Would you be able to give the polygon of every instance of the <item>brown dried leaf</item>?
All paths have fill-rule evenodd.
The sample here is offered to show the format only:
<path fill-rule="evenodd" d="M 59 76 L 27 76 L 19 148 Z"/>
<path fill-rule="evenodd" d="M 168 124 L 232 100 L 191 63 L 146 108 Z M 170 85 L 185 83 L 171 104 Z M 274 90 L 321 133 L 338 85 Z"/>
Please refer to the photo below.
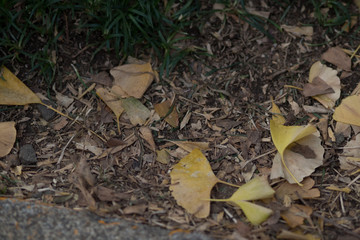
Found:
<path fill-rule="evenodd" d="M 131 195 L 127 193 L 118 192 L 114 190 L 102 186 L 98 186 L 94 188 L 94 191 L 98 198 L 102 201 L 117 201 L 130 199 Z"/>
<path fill-rule="evenodd" d="M 303 90 L 303 95 L 306 97 L 320 95 L 324 94 L 333 93 L 335 92 L 326 82 L 319 77 L 318 76 L 310 83 L 305 84 Z"/>
<path fill-rule="evenodd" d="M 307 178 L 302 182 L 303 186 L 302 187 L 296 184 L 291 184 L 287 182 L 282 183 L 276 190 L 276 197 L 281 200 L 283 200 L 285 196 L 289 196 L 292 200 L 296 200 L 299 199 L 299 196 L 304 199 L 309 199 L 313 198 L 320 197 L 320 193 L 319 189 L 315 188 L 311 188 L 314 186 L 315 182 L 312 178 Z"/>
<path fill-rule="evenodd" d="M 313 211 L 311 207 L 297 204 L 293 204 L 290 208 L 282 213 L 281 212 L 281 216 L 291 228 L 295 228 L 295 227 L 303 224 L 304 220 L 304 219 L 309 218 Z"/>
<path fill-rule="evenodd" d="M 141 134 L 141 136 L 150 146 L 152 151 L 154 152 L 156 151 L 156 147 L 151 130 L 149 127 L 142 126 L 139 130 Z"/>
<path fill-rule="evenodd" d="M 129 206 L 124 209 L 123 208 L 123 213 L 126 214 L 136 214 L 143 215 L 146 209 L 147 209 L 147 205 L 143 204 L 141 204 L 137 205 Z"/>
<path fill-rule="evenodd" d="M 179 119 L 177 111 L 175 107 L 172 108 L 172 105 L 170 100 L 167 100 L 161 103 L 153 105 L 155 110 L 158 113 L 160 117 L 165 117 L 166 115 L 165 121 L 175 128 L 179 126 Z M 169 113 L 170 109 L 172 111 Z"/>
<path fill-rule="evenodd" d="M 341 48 L 337 47 L 333 47 L 329 49 L 324 53 L 322 54 L 321 59 L 333 64 L 338 67 L 346 71 L 351 71 L 351 60 L 350 58 Z"/>
<path fill-rule="evenodd" d="M 120 86 L 128 95 L 140 99 L 151 84 L 153 80 L 156 75 L 152 68 L 150 63 L 143 64 L 128 64 L 120 66 L 115 67 L 110 70 L 110 74 L 114 77 L 114 85 Z"/>

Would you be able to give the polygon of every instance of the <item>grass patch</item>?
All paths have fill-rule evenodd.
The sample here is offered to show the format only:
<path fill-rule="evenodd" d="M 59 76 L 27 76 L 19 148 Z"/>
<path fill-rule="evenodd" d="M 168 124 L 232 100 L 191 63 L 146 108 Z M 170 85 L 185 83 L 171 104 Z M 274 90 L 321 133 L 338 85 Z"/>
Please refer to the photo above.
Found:
<path fill-rule="evenodd" d="M 73 24 L 76 29 L 86 33 L 86 43 L 96 47 L 93 57 L 101 50 L 113 51 L 121 58 L 135 53 L 135 45 L 153 49 L 154 56 L 162 59 L 161 73 L 169 74 L 182 57 L 188 54 L 192 50 L 176 47 L 177 42 L 187 37 L 185 33 L 178 37 L 183 29 L 190 24 L 189 18 L 199 7 L 197 1 L 187 1 L 181 5 L 172 0 L 166 2 L 158 0 L 140 0 L 136 1 L 128 0 L 115 0 L 111 1 L 89 0 L 62 1 L 58 0 L 44 0 L 14 1 L 0 0 L 0 43 L 2 47 L 0 61 L 4 63 L 15 60 L 21 63 L 31 62 L 32 70 L 37 71 L 45 79 L 49 86 L 53 83 L 56 73 L 56 68 L 57 42 L 60 37 L 66 37 L 69 25 Z M 98 36 L 95 42 L 90 42 L 91 36 Z"/>

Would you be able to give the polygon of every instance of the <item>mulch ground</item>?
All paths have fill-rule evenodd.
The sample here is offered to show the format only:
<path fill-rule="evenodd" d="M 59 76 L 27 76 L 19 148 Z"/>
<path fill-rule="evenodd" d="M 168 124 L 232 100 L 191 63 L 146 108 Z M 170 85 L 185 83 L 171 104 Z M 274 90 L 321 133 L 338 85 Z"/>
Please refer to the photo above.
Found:
<path fill-rule="evenodd" d="M 315 100 L 305 97 L 296 89 L 283 87 L 287 85 L 302 87 L 307 83 L 310 66 L 320 59 L 322 53 L 332 46 L 355 49 L 360 43 L 359 39 L 350 39 L 350 34 L 344 34 L 325 44 L 311 46 L 306 43 L 323 43 L 337 33 L 328 33 L 310 17 L 311 9 L 295 6 L 283 21 L 288 25 L 296 25 L 300 23 L 315 23 L 311 41 L 280 31 L 270 24 L 265 27 L 277 39 L 275 43 L 235 15 L 228 15 L 225 24 L 215 14 L 203 19 L 202 30 L 197 28 L 197 22 L 189 29 L 194 38 L 181 43 L 186 46 L 199 46 L 214 56 L 198 55 L 186 57 L 169 76 L 151 85 L 141 101 L 152 111 L 155 104 L 167 99 L 173 99 L 181 121 L 187 113 L 192 115 L 183 129 L 174 129 L 164 121 L 154 121 L 150 125 L 157 149 L 169 149 L 172 159 L 167 165 L 156 161 L 156 155 L 140 135 L 138 126 L 132 126 L 126 116 L 120 118 L 121 135 L 118 134 L 114 115 L 98 97 L 90 92 L 78 99 L 85 88 L 70 63 L 76 67 L 84 82 L 90 82 L 96 73 L 109 70 L 120 63 L 113 54 L 102 51 L 90 62 L 94 50 L 91 46 L 84 50 L 84 40 L 75 30 L 68 40 L 58 40 L 57 77 L 53 90 L 75 100 L 68 108 L 61 107 L 54 93 L 53 101 L 60 110 L 78 118 L 86 127 L 70 122 L 57 114 L 46 122 L 36 106 L 10 108 L 0 113 L 1 121 L 17 121 L 17 141 L 11 154 L 1 159 L 1 182 L 3 191 L 1 196 L 40 200 L 44 202 L 74 208 L 88 208 L 100 215 L 117 216 L 173 230 L 177 229 L 203 231 L 214 237 L 227 239 L 242 236 L 249 239 L 274 239 L 283 230 L 296 231 L 315 235 L 322 239 L 355 239 L 360 232 L 359 206 L 360 181 L 340 168 L 338 156 L 351 136 L 326 147 L 323 164 L 310 176 L 315 182 L 314 188 L 320 189 L 320 198 L 300 199 L 293 202 L 311 207 L 313 213 L 294 230 L 289 227 L 279 214 L 286 208 L 281 200 L 275 198 L 270 207 L 275 213 L 267 222 L 255 227 L 250 225 L 241 211 L 224 203 L 212 203 L 210 217 L 203 219 L 195 218 L 176 203 L 169 190 L 171 167 L 187 153 L 170 141 L 182 140 L 208 142 L 211 148 L 205 153 L 216 176 L 222 180 L 240 185 L 255 175 L 269 176 L 273 158 L 276 153 L 269 131 L 271 96 L 286 115 L 288 124 L 304 125 L 312 118 L 318 117 L 302 110 L 296 115 L 289 103 L 290 99 L 300 105 L 314 105 Z M 46 96 L 46 86 L 42 87 L 40 78 L 29 71 L 24 65 L 14 62 L 9 68 L 35 92 L 39 92 Z M 19 149 L 26 144 L 31 144 L 36 152 L 37 164 L 22 165 L 18 158 Z M 358 66 L 354 66 L 351 76 L 341 80 L 342 96 L 349 95 L 359 82 Z M 115 146 L 123 146 L 116 152 L 96 160 L 92 151 L 82 149 L 78 143 L 83 143 L 103 149 Z M 270 19 L 275 21 L 281 17 L 283 12 L 276 6 L 262 6 L 254 4 L 254 8 L 270 12 Z M 213 197 L 229 197 L 234 189 L 219 183 L 212 192 Z M 351 193 L 346 193 L 325 189 L 332 184 L 345 188 L 351 181 Z M 106 145 L 86 129 L 90 129 L 109 140 Z M 149 60 L 147 50 L 139 49 L 139 59 Z M 268 180 L 275 190 L 284 180 Z M 159 60 L 152 63 L 155 70 L 158 66 Z"/>

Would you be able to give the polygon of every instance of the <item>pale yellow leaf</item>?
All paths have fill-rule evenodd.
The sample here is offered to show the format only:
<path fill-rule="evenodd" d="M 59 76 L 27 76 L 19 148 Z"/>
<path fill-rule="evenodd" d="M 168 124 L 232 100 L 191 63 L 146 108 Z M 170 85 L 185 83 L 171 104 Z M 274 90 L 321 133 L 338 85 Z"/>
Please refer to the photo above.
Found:
<path fill-rule="evenodd" d="M 257 177 L 256 177 L 240 187 L 238 189 L 229 199 L 229 201 L 233 201 L 232 202 L 240 200 L 257 200 L 261 199 L 270 198 L 274 195 L 275 191 L 271 188 L 269 184 L 265 178 Z"/>
<path fill-rule="evenodd" d="M 335 106 L 335 102 L 339 99 L 341 91 L 340 80 L 338 76 L 337 78 L 337 71 L 324 65 L 319 61 L 316 61 L 312 66 L 310 70 L 309 76 L 309 80 L 307 80 L 311 83 L 316 77 L 322 78 L 321 79 L 334 90 L 334 93 L 330 93 L 321 95 L 313 96 L 313 98 L 320 102 L 325 107 L 330 109 L 334 107 Z"/>
<path fill-rule="evenodd" d="M 349 96 L 342 100 L 341 104 L 336 108 L 334 114 L 333 113 L 333 118 L 337 121 L 349 124 L 360 126 L 360 107 L 359 109 L 360 103 L 360 95 L 351 95 L 353 96 Z"/>
<path fill-rule="evenodd" d="M 255 204 L 245 201 L 241 201 L 237 200 L 238 201 L 232 201 L 232 202 L 240 207 L 249 221 L 254 225 L 258 225 L 267 220 L 269 216 L 271 216 L 273 212 L 272 210 L 259 205 Z"/>
<path fill-rule="evenodd" d="M 144 106 L 139 100 L 133 97 L 128 97 L 130 98 L 122 99 L 122 106 L 130 120 L 131 124 L 136 125 L 138 124 L 141 125 L 145 124 L 146 120 L 150 117 L 151 113 L 149 109 Z"/>
<path fill-rule="evenodd" d="M 281 112 L 278 106 L 274 103 L 273 99 L 271 99 L 272 103 L 272 107 L 271 111 L 273 115 L 272 116 L 273 121 L 278 122 L 276 123 L 281 124 L 283 125 L 286 121 L 284 117 L 283 117 Z"/>
<path fill-rule="evenodd" d="M 35 94 L 8 69 L 4 66 L 0 66 L 0 105 L 24 105 L 33 103 L 37 103 L 41 104 L 40 98 Z"/>
<path fill-rule="evenodd" d="M 15 142 L 16 138 L 16 133 L 15 122 L 11 121 L 12 122 L 0 122 L 0 157 L 3 157 L 10 153 L 11 150 Z"/>
<path fill-rule="evenodd" d="M 248 219 L 252 224 L 256 225 L 260 224 L 268 218 L 272 214 L 272 210 L 253 203 L 247 202 L 248 201 L 263 199 L 270 198 L 274 195 L 275 191 L 271 188 L 269 184 L 265 178 L 256 177 L 240 187 L 238 189 L 230 198 L 226 199 L 211 199 L 211 201 L 229 202 L 241 208 Z"/>
<path fill-rule="evenodd" d="M 157 161 L 163 164 L 168 164 L 170 161 L 170 156 L 169 152 L 166 149 L 156 150 L 157 156 L 156 161 Z"/>
<path fill-rule="evenodd" d="M 190 213 L 199 218 L 206 218 L 210 212 L 210 203 L 209 199 L 211 190 L 216 183 L 220 181 L 214 174 L 206 158 L 199 149 L 195 149 L 174 166 L 170 174 L 171 180 L 171 184 L 170 188 L 172 195 L 176 200 L 178 204 L 184 208 Z"/>
<path fill-rule="evenodd" d="M 320 134 L 316 130 L 316 132 L 294 141 L 292 145 L 288 145 L 284 151 L 282 158 L 280 152 L 276 155 L 273 161 L 273 165 L 271 171 L 271 179 L 275 179 L 281 177 L 285 178 L 289 183 L 298 183 L 315 171 L 315 169 L 323 164 L 323 159 L 324 149 L 321 144 Z"/>

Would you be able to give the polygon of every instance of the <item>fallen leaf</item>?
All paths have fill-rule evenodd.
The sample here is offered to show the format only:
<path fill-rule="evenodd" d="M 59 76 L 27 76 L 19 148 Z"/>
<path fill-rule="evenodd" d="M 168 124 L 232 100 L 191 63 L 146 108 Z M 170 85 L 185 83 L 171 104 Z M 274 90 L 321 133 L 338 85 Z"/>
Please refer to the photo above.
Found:
<path fill-rule="evenodd" d="M 4 66 L 0 66 L 0 105 L 24 105 L 33 103 L 37 103 L 42 104 L 40 98 L 35 94 L 8 69 Z"/>
<path fill-rule="evenodd" d="M 341 48 L 337 47 L 333 47 L 329 49 L 324 53 L 322 54 L 321 59 L 333 64 L 338 67 L 346 71 L 351 71 L 351 60 L 350 58 Z"/>
<path fill-rule="evenodd" d="M 304 199 L 310 199 L 320 197 L 320 193 L 319 189 L 313 187 L 315 183 L 314 179 L 309 178 L 307 178 L 302 182 L 303 186 L 300 186 L 296 184 L 291 184 L 287 182 L 282 183 L 276 190 L 275 194 L 278 199 L 282 201 L 284 200 L 285 196 L 287 196 L 291 198 L 292 201 L 300 199 L 298 198 L 300 197 Z"/>
<path fill-rule="evenodd" d="M 170 188 L 172 195 L 176 200 L 178 204 L 184 208 L 190 213 L 199 218 L 206 218 L 210 212 L 210 203 L 209 199 L 211 190 L 216 183 L 221 182 L 214 174 L 206 158 L 199 149 L 196 149 L 182 159 L 173 168 L 170 174 L 171 180 L 171 184 Z"/>
<path fill-rule="evenodd" d="M 156 74 L 153 70 L 150 63 L 143 64 L 127 64 L 120 66 L 115 67 L 110 70 L 110 74 L 114 77 L 114 84 L 122 88 L 124 92 L 125 92 L 130 96 L 140 99 L 151 84 Z"/>
<path fill-rule="evenodd" d="M 345 32 L 349 32 L 357 23 L 358 17 L 356 16 L 351 16 L 350 19 L 350 23 L 349 25 L 349 20 L 347 19 L 341 29 L 341 30 Z"/>
<path fill-rule="evenodd" d="M 360 101 L 360 95 L 351 95 L 353 96 L 349 96 L 342 100 L 341 104 L 336 108 L 335 107 L 335 111 L 333 115 L 333 119 L 337 121 L 341 122 L 358 126 L 360 126 L 360 107 L 359 109 Z"/>
<path fill-rule="evenodd" d="M 188 110 L 181 122 L 180 125 L 180 130 L 182 130 L 188 123 L 190 119 L 192 114 L 190 114 L 192 113 Z"/>
<path fill-rule="evenodd" d="M 11 121 L 12 122 L 0 122 L 0 157 L 3 157 L 10 153 L 11 149 L 12 149 L 16 139 L 16 133 L 15 122 Z M 2 81 L 1 78 L 0 81 Z"/>
<path fill-rule="evenodd" d="M 119 96 L 104 88 L 98 88 L 96 91 L 97 94 L 106 104 L 114 113 L 116 117 L 117 127 L 118 125 L 118 131 L 120 135 L 120 128 L 119 119 L 124 110 L 124 109 L 121 104 L 122 99 L 119 99 Z"/>
<path fill-rule="evenodd" d="M 98 186 L 94 188 L 94 191 L 98 198 L 102 201 L 117 201 L 130 199 L 131 195 L 130 194 L 116 191 L 102 186 Z"/>
<path fill-rule="evenodd" d="M 193 151 L 194 149 L 207 150 L 209 149 L 209 143 L 207 142 L 200 142 L 182 141 L 170 141 L 175 144 L 181 148 L 189 152 Z"/>
<path fill-rule="evenodd" d="M 309 218 L 313 211 L 311 207 L 297 204 L 293 204 L 290 208 L 285 211 L 281 213 L 281 216 L 291 228 L 294 228 L 298 226 L 303 224 L 304 220 L 304 219 Z"/>
<path fill-rule="evenodd" d="M 141 137 L 149 144 L 152 151 L 154 152 L 156 151 L 156 147 L 151 130 L 149 127 L 142 126 L 139 130 L 141 134 Z"/>
<path fill-rule="evenodd" d="M 303 90 L 303 95 L 306 97 L 320 95 L 331 93 L 334 93 L 334 90 L 323 80 L 319 77 L 318 76 L 310 83 L 305 84 Z"/>
<path fill-rule="evenodd" d="M 88 185 L 93 186 L 94 186 L 96 182 L 95 177 L 91 172 L 89 164 L 88 164 L 86 159 L 85 156 L 81 156 L 80 159 L 80 160 L 76 168 L 76 172 L 80 178 L 84 180 Z"/>
<path fill-rule="evenodd" d="M 229 202 L 241 208 L 245 215 L 252 224 L 258 225 L 265 221 L 273 212 L 272 210 L 253 203 L 247 201 L 249 201 L 270 198 L 274 195 L 275 191 L 271 188 L 269 184 L 265 178 L 256 177 L 245 184 L 239 187 L 237 191 L 228 199 L 210 199 L 213 201 Z"/>
<path fill-rule="evenodd" d="M 155 110 L 159 115 L 161 118 L 165 117 L 165 121 L 175 128 L 179 126 L 179 119 L 177 111 L 175 107 L 173 106 L 172 105 L 170 100 L 167 100 L 161 103 L 153 105 Z"/>
<path fill-rule="evenodd" d="M 283 126 L 284 119 L 280 114 L 274 115 L 270 121 L 270 130 L 273 142 L 278 152 L 275 156 L 271 172 L 271 179 L 282 177 L 292 183 L 300 183 L 304 177 L 308 176 L 318 167 L 322 164 L 324 150 L 321 144 L 320 135 L 315 126 L 311 125 L 303 126 Z M 281 112 L 273 101 L 272 113 Z"/>
<path fill-rule="evenodd" d="M 145 210 L 147 209 L 147 205 L 145 204 L 138 204 L 140 205 L 127 206 L 124 210 L 123 208 L 123 213 L 126 214 L 137 214 L 141 215 L 144 214 Z"/>
<path fill-rule="evenodd" d="M 146 121 L 150 116 L 151 114 L 150 110 L 143 105 L 139 100 L 133 97 L 128 97 L 130 98 L 123 99 L 122 102 L 122 106 L 130 120 L 131 124 L 135 125 L 139 124 L 140 125 L 144 125 Z"/>
<path fill-rule="evenodd" d="M 309 26 L 300 27 L 296 26 L 281 25 L 281 28 L 285 30 L 287 32 L 297 37 L 301 37 L 305 36 L 305 39 L 309 41 L 313 40 L 312 39 L 313 31 L 313 27 Z"/>
<path fill-rule="evenodd" d="M 157 156 L 156 161 L 157 161 L 163 164 L 168 164 L 170 161 L 170 156 L 169 152 L 166 149 L 156 150 Z"/>
<path fill-rule="evenodd" d="M 321 238 L 315 235 L 311 234 L 304 234 L 298 231 L 293 232 L 286 230 L 282 229 L 280 233 L 276 237 L 276 239 L 283 239 L 300 240 L 320 240 Z"/>
<path fill-rule="evenodd" d="M 312 66 L 310 70 L 309 77 L 309 82 L 312 83 L 316 77 L 318 77 L 322 79 L 327 85 L 333 89 L 334 93 L 330 93 L 314 96 L 312 97 L 318 101 L 327 108 L 332 108 L 335 106 L 335 102 L 339 99 L 341 91 L 340 80 L 338 76 L 337 78 L 337 71 L 324 65 L 319 61 L 316 61 Z"/>
<path fill-rule="evenodd" d="M 343 153 L 339 156 L 340 166 L 341 169 L 346 170 L 352 171 L 360 168 L 360 134 L 357 134 L 356 137 L 345 145 Z"/>

